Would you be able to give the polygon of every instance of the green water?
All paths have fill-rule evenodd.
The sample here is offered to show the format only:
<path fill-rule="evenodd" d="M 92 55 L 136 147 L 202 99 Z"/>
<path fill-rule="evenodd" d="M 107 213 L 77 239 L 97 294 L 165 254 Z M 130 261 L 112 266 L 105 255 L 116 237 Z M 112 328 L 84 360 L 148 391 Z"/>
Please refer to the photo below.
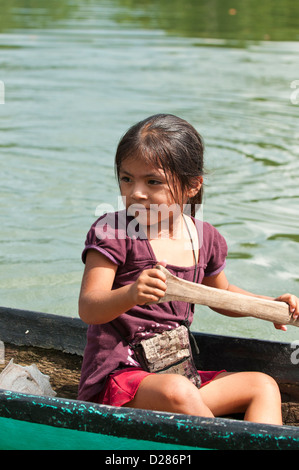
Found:
<path fill-rule="evenodd" d="M 207 174 L 203 218 L 216 225 L 228 241 L 229 254 L 226 272 L 230 281 L 254 292 L 275 296 L 289 290 L 299 295 L 298 252 L 299 155 L 298 138 L 299 95 L 295 81 L 299 79 L 298 55 L 299 51 L 299 3 L 292 1 L 230 1 L 62 0 L 41 1 L 1 0 L 0 29 L 0 97 L 5 103 L 0 105 L 0 164 L 1 174 L 0 197 L 0 305 L 73 316 L 77 314 L 77 301 L 83 268 L 80 257 L 86 233 L 94 219 L 97 206 L 107 202 L 117 207 L 118 192 L 113 173 L 114 150 L 121 135 L 133 123 L 153 113 L 170 112 L 189 120 L 205 138 Z M 197 311 L 194 327 L 202 331 L 289 341 L 299 338 L 296 329 L 290 327 L 286 334 L 275 331 L 272 325 L 248 319 L 232 321 L 202 308 Z"/>

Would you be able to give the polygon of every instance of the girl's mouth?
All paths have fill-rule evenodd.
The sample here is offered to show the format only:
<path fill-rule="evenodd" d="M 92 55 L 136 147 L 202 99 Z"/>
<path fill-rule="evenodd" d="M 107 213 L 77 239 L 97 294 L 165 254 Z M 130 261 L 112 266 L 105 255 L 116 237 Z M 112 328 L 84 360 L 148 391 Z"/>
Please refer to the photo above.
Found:
<path fill-rule="evenodd" d="M 141 214 L 149 213 L 151 210 L 152 209 L 141 204 L 133 204 L 129 206 L 127 210 L 128 214 L 135 217 Z"/>

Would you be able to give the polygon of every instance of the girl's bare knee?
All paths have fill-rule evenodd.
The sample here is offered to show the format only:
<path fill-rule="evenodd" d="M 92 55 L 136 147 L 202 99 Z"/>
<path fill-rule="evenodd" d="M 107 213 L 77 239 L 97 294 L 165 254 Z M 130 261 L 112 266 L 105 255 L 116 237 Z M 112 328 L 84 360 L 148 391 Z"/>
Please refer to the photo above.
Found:
<path fill-rule="evenodd" d="M 132 400 L 124 406 L 131 407 L 149 409 L 185 414 L 209 417 L 213 416 L 211 410 L 206 406 L 198 389 L 188 378 L 178 374 L 151 374 L 143 379 L 133 400 Z"/>
<path fill-rule="evenodd" d="M 281 397 L 279 388 L 277 382 L 270 376 L 266 374 L 257 372 L 258 373 L 254 373 L 251 392 L 252 392 L 251 399 L 245 413 L 245 419 L 250 421 L 261 422 L 271 424 L 275 424 L 282 425 L 281 406 Z"/>
<path fill-rule="evenodd" d="M 174 403 L 181 404 L 185 403 L 187 401 L 190 394 L 190 387 L 192 390 L 192 383 L 188 379 L 183 376 L 176 374 L 172 374 L 166 375 L 165 373 L 164 380 L 163 393 L 165 394 L 165 398 Z"/>
<path fill-rule="evenodd" d="M 198 390 L 194 384 L 190 380 L 183 376 L 176 374 L 169 374 L 168 377 L 165 373 L 164 380 L 163 392 L 165 400 L 167 400 L 172 410 L 179 413 L 190 414 L 201 414 L 205 415 L 206 413 L 205 406 L 203 402 L 200 394 Z"/>
<path fill-rule="evenodd" d="M 268 397 L 277 401 L 281 400 L 280 390 L 278 385 L 274 378 L 264 373 L 260 372 L 254 372 L 254 379 L 252 382 L 252 386 L 254 391 L 256 395 L 263 395 L 265 398 Z"/>
<path fill-rule="evenodd" d="M 273 389 L 278 390 L 278 385 L 274 378 L 267 374 L 260 372 L 255 372 L 255 382 L 257 386 L 262 387 L 268 387 Z"/>

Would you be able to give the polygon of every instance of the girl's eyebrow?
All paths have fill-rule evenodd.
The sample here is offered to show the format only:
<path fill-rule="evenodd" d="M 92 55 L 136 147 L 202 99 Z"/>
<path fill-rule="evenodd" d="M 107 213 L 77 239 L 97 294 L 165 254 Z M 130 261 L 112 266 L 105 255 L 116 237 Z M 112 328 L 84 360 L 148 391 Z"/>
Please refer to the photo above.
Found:
<path fill-rule="evenodd" d="M 156 178 L 160 177 L 159 178 L 163 177 L 163 175 L 157 172 L 158 173 L 150 173 L 142 175 L 142 177 L 149 178 Z M 122 173 L 132 177 L 133 176 L 131 173 L 124 169 L 120 169 L 120 173 Z"/>

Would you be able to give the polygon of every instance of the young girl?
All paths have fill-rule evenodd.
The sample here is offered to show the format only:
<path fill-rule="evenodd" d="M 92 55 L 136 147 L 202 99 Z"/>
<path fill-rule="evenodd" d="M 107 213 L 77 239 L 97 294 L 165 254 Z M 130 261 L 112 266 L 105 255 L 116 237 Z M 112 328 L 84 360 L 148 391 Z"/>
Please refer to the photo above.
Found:
<path fill-rule="evenodd" d="M 89 325 L 86 350 L 84 356 L 79 392 L 79 399 L 117 406 L 123 406 L 182 413 L 210 417 L 243 412 L 246 420 L 274 424 L 282 424 L 280 394 L 277 384 L 271 377 L 259 372 L 200 371 L 201 384 L 199 388 L 183 375 L 171 373 L 151 373 L 142 369 L 135 356 L 132 346 L 141 340 L 177 327 L 185 320 L 192 321 L 194 308 L 183 302 L 162 302 L 166 290 L 165 275 L 156 266 L 158 262 L 166 267 L 173 274 L 181 278 L 221 289 L 253 295 L 229 284 L 224 271 L 227 248 L 225 240 L 213 226 L 184 214 L 184 208 L 195 208 L 202 200 L 203 170 L 203 142 L 197 131 L 187 122 L 172 115 L 156 115 L 136 124 L 124 135 L 118 146 L 115 163 L 121 193 L 127 210 L 105 215 L 93 224 L 88 234 L 82 257 L 85 266 L 79 302 L 79 315 Z M 287 302 L 295 318 L 299 312 L 299 301 L 294 295 L 286 294 L 275 300 Z M 220 311 L 225 315 L 236 316 L 226 311 Z"/>

